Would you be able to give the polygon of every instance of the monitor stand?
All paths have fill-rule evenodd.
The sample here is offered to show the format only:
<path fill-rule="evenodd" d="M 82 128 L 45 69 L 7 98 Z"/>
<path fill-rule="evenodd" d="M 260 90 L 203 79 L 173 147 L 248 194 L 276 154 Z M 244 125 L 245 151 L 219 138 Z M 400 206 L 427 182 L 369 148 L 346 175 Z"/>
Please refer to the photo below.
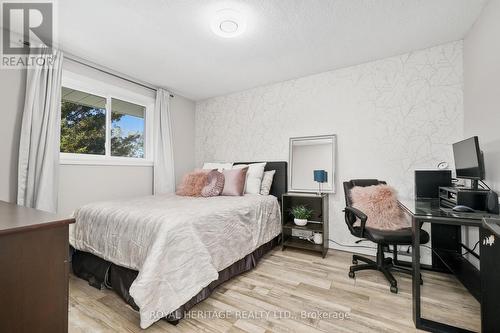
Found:
<path fill-rule="evenodd" d="M 474 192 L 489 192 L 490 190 L 483 188 L 479 187 L 479 181 L 477 180 L 471 180 L 471 186 L 472 187 L 463 189 L 466 190 Z"/>

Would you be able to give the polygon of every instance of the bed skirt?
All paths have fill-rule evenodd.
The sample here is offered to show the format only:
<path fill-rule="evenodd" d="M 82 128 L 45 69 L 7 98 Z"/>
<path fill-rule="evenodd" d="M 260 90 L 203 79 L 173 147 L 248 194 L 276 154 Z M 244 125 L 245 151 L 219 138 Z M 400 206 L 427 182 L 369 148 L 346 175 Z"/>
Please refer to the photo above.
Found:
<path fill-rule="evenodd" d="M 72 264 L 73 274 L 89 282 L 91 286 L 100 289 L 106 288 L 114 290 L 119 296 L 133 308 L 138 311 L 138 307 L 129 293 L 129 289 L 139 272 L 116 265 L 89 253 L 73 249 Z M 172 324 L 176 324 L 185 316 L 183 315 L 198 303 L 208 298 L 215 289 L 221 284 L 238 275 L 254 268 L 262 257 L 277 245 L 279 244 L 279 235 L 272 240 L 264 244 L 248 255 L 219 272 L 219 278 L 208 285 L 186 303 L 173 312 L 163 318 Z"/>

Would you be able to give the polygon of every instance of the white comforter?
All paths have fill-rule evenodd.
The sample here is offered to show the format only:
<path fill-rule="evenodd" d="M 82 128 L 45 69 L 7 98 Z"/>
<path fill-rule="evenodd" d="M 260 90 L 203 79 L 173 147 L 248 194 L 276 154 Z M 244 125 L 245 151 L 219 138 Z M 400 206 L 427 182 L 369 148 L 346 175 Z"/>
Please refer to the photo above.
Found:
<path fill-rule="evenodd" d="M 171 194 L 116 201 L 100 202 L 86 205 L 75 212 L 76 223 L 70 229 L 70 244 L 77 249 L 88 252 L 119 265 L 140 271 L 129 291 L 140 309 L 141 327 L 146 328 L 187 302 L 202 289 L 218 278 L 218 272 L 255 250 L 259 246 L 271 240 L 280 233 L 280 209 L 276 198 L 272 196 L 248 195 L 241 197 L 222 197 L 202 198 L 182 197 Z"/>

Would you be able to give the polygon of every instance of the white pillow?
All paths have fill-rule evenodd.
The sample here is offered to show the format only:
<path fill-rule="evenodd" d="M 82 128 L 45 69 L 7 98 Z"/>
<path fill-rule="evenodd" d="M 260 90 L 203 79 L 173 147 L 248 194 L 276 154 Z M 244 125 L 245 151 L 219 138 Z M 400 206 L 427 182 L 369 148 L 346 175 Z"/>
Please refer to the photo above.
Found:
<path fill-rule="evenodd" d="M 211 170 L 216 169 L 220 172 L 222 172 L 222 170 L 227 170 L 232 169 L 232 167 L 234 163 L 225 163 L 209 162 L 205 162 L 202 168 L 203 169 L 209 169 Z"/>
<path fill-rule="evenodd" d="M 261 185 L 264 173 L 264 169 L 266 164 L 265 162 L 263 163 L 255 163 L 247 165 L 243 164 L 233 165 L 233 169 L 239 168 L 243 168 L 248 166 L 248 170 L 246 175 L 245 194 L 260 194 Z"/>
<path fill-rule="evenodd" d="M 261 185 L 260 194 L 263 195 L 269 195 L 273 180 L 276 170 L 272 170 L 270 171 L 265 171 L 264 174 Z"/>

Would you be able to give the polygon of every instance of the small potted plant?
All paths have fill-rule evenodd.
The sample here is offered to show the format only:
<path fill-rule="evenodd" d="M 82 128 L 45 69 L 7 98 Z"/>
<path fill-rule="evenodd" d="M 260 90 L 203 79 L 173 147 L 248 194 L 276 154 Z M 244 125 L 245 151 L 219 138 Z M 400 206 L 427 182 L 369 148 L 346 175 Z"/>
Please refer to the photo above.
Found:
<path fill-rule="evenodd" d="M 294 223 L 299 226 L 304 226 L 308 223 L 308 219 L 312 217 L 313 211 L 305 206 L 303 205 L 299 205 L 291 208 L 291 213 L 294 217 Z"/>

